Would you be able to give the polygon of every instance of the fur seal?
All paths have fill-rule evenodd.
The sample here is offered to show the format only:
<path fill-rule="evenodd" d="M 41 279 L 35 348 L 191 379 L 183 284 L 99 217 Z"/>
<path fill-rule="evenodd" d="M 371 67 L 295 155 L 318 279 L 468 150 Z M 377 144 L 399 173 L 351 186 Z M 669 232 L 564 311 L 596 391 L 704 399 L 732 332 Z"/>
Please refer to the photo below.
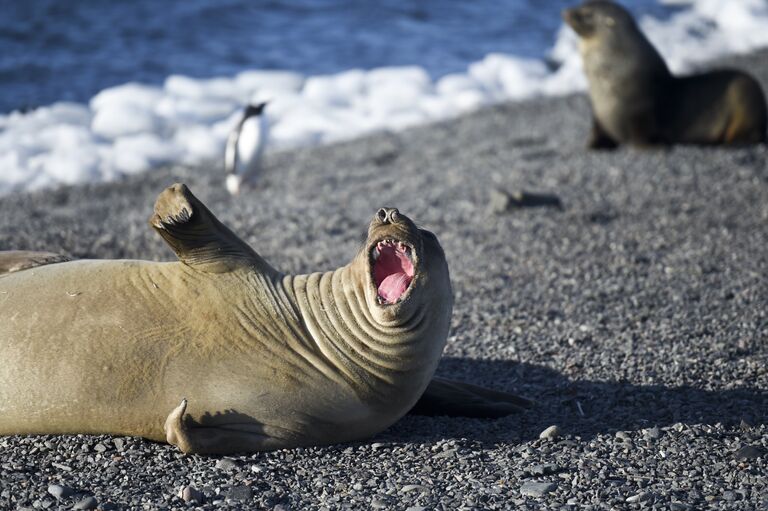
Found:
<path fill-rule="evenodd" d="M 717 144 L 739 145 L 765 142 L 768 119 L 765 96 L 758 82 L 749 74 L 735 70 L 719 70 L 683 77 L 673 77 L 661 56 L 641 31 L 630 13 L 618 4 L 605 0 L 593 0 L 563 11 L 563 19 L 579 35 L 579 47 L 588 81 L 593 114 L 593 126 L 588 148 L 613 148 L 623 143 L 639 146 L 682 144 L 712 145 Z"/>
<path fill-rule="evenodd" d="M 134 260 L 84 260 L 35 265 L 35 253 L 27 253 L 30 269 L 0 276 L 0 434 L 103 434 L 134 435 L 174 444 L 187 453 L 222 454 L 330 444 L 367 438 L 391 425 L 418 403 L 416 414 L 496 417 L 526 408 L 530 402 L 509 394 L 433 377 L 449 331 L 452 295 L 447 263 L 437 238 L 394 208 L 380 208 L 370 223 L 366 241 L 350 263 L 334 271 L 293 276 L 280 273 L 226 227 L 183 184 L 175 184 L 158 196 L 150 223 L 178 255 L 179 261 L 162 263 Z M 4 259 L 20 255 L 0 252 L 0 265 Z"/>

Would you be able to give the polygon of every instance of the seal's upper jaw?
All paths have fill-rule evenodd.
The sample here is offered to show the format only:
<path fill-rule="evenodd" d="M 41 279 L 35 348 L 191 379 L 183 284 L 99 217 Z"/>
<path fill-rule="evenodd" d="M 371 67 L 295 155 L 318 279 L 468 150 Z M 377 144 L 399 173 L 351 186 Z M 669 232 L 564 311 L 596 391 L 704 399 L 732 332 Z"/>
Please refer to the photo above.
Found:
<path fill-rule="evenodd" d="M 370 225 L 367 245 L 370 285 L 376 304 L 380 307 L 389 307 L 398 305 L 407 300 L 418 277 L 420 266 L 419 261 L 421 248 L 419 231 L 410 219 L 401 214 L 394 208 L 381 208 L 374 217 Z"/>

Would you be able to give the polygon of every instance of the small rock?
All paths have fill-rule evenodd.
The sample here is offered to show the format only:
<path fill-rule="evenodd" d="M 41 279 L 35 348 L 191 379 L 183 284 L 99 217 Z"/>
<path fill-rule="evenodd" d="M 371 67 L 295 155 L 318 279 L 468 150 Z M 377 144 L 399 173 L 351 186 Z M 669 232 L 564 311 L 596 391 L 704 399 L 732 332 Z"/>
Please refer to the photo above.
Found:
<path fill-rule="evenodd" d="M 364 487 L 363 486 L 360 482 L 356 483 L 352 486 L 353 490 L 358 491 L 362 491 Z"/>
<path fill-rule="evenodd" d="M 433 456 L 433 459 L 439 459 L 455 457 L 457 454 L 457 449 L 448 449 L 444 451 Z"/>
<path fill-rule="evenodd" d="M 630 435 L 626 432 L 622 431 L 618 431 L 615 435 L 616 438 L 624 442 L 628 442 L 632 441 Z"/>
<path fill-rule="evenodd" d="M 544 439 L 553 440 L 559 437 L 561 433 L 560 428 L 556 425 L 552 425 L 540 433 L 539 438 Z"/>
<path fill-rule="evenodd" d="M 413 506 L 406 508 L 406 511 L 426 511 L 428 508 L 421 506 Z"/>
<path fill-rule="evenodd" d="M 47 492 L 58 500 L 63 499 L 69 497 L 74 494 L 74 490 L 68 487 L 62 485 L 56 484 L 48 485 Z"/>
<path fill-rule="evenodd" d="M 104 443 L 99 442 L 94 446 L 94 450 L 100 453 L 106 452 L 108 448 L 103 444 Z"/>
<path fill-rule="evenodd" d="M 737 460 L 747 460 L 756 459 L 766 454 L 766 450 L 760 446 L 746 445 L 737 450 L 734 456 L 735 456 Z"/>
<path fill-rule="evenodd" d="M 118 451 L 122 451 L 124 449 L 125 445 L 125 441 L 121 438 L 113 438 L 113 443 Z"/>
<path fill-rule="evenodd" d="M 251 488 L 246 486 L 234 486 L 229 489 L 226 497 L 231 500 L 243 502 L 253 500 L 253 492 Z"/>
<path fill-rule="evenodd" d="M 66 472 L 72 471 L 72 468 L 71 467 L 67 465 L 54 462 L 52 462 L 51 465 L 61 470 L 68 471 Z"/>
<path fill-rule="evenodd" d="M 96 498 L 92 496 L 89 496 L 79 501 L 73 506 L 73 510 L 92 510 L 97 508 L 98 502 Z"/>
<path fill-rule="evenodd" d="M 643 434 L 645 438 L 650 439 L 656 439 L 660 438 L 660 430 L 657 425 L 653 427 L 648 429 L 643 430 Z"/>
<path fill-rule="evenodd" d="M 284 504 L 278 504 L 273 507 L 273 511 L 290 511 L 290 507 L 288 505 Z"/>
<path fill-rule="evenodd" d="M 238 465 L 236 461 L 230 458 L 222 458 L 217 461 L 215 466 L 219 469 L 224 470 L 232 470 L 237 469 Z"/>
<path fill-rule="evenodd" d="M 520 491 L 523 496 L 538 498 L 543 496 L 557 488 L 557 484 L 553 482 L 536 482 L 530 481 L 522 484 Z"/>
<path fill-rule="evenodd" d="M 106 502 L 99 504 L 98 510 L 99 509 L 103 511 L 113 511 L 118 509 L 118 507 L 115 503 L 109 502 Z"/>
<path fill-rule="evenodd" d="M 179 493 L 179 497 L 187 503 L 194 501 L 198 503 L 203 503 L 204 499 L 204 494 L 191 485 L 187 485 L 180 489 Z"/>
<path fill-rule="evenodd" d="M 626 498 L 625 502 L 630 503 L 641 502 L 649 499 L 651 495 L 650 493 L 646 492 L 642 492 L 637 494 Z"/>
<path fill-rule="evenodd" d="M 524 471 L 524 474 L 531 476 L 539 476 L 548 475 L 553 473 L 557 471 L 559 467 L 553 464 L 538 464 L 532 466 L 528 469 Z"/>
<path fill-rule="evenodd" d="M 371 502 L 371 508 L 376 509 L 384 509 L 388 507 L 386 502 L 383 500 L 379 498 L 374 498 Z"/>
<path fill-rule="evenodd" d="M 416 484 L 411 484 L 403 486 L 400 490 L 400 492 L 405 493 L 415 490 L 419 490 L 424 491 L 428 489 L 425 486 Z"/>
<path fill-rule="evenodd" d="M 489 204 L 490 210 L 494 213 L 503 213 L 515 208 L 542 207 L 552 207 L 562 210 L 563 208 L 560 198 L 551 194 L 540 194 L 523 191 L 509 192 L 496 188 L 491 190 Z"/>

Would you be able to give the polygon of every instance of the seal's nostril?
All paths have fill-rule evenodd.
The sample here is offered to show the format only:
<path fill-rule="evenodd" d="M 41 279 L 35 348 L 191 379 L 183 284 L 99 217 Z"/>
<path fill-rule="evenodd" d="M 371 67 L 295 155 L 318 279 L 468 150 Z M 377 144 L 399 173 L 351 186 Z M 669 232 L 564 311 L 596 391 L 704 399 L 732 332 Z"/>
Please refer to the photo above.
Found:
<path fill-rule="evenodd" d="M 391 208 L 389 214 L 389 219 L 391 223 L 395 223 L 398 222 L 399 218 L 399 211 L 395 208 Z"/>
<path fill-rule="evenodd" d="M 385 208 L 380 208 L 382 209 L 379 209 L 376 215 L 378 220 L 384 224 L 387 220 L 387 212 Z"/>

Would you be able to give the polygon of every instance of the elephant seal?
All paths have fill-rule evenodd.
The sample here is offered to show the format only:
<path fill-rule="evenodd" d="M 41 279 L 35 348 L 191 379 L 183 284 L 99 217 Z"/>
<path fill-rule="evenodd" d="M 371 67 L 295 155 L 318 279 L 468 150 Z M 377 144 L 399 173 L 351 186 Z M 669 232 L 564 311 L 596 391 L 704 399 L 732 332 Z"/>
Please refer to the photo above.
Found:
<path fill-rule="evenodd" d="M 563 19 L 579 35 L 579 48 L 588 82 L 593 115 L 592 133 L 588 144 L 589 148 L 613 148 L 623 143 L 638 146 L 681 144 L 713 145 L 717 144 L 738 145 L 765 142 L 768 116 L 765 97 L 758 82 L 748 74 L 737 70 L 718 70 L 685 77 L 674 77 L 657 51 L 641 31 L 630 13 L 618 4 L 603 0 L 594 0 L 563 11 Z"/>
<path fill-rule="evenodd" d="M 380 208 L 369 225 L 366 242 L 349 264 L 331 272 L 292 276 L 277 271 L 225 226 L 184 185 L 176 184 L 159 194 L 150 223 L 178 255 L 179 261 L 162 263 L 132 260 L 85 260 L 44 264 L 0 276 L 0 434 L 101 434 L 134 435 L 174 444 L 187 453 L 220 454 L 330 444 L 367 438 L 394 423 L 420 400 L 421 413 L 495 417 L 525 408 L 530 402 L 508 394 L 432 377 L 448 335 L 453 297 L 446 260 L 437 238 L 394 208 Z M 0 264 L 10 253 L 0 253 Z"/>

